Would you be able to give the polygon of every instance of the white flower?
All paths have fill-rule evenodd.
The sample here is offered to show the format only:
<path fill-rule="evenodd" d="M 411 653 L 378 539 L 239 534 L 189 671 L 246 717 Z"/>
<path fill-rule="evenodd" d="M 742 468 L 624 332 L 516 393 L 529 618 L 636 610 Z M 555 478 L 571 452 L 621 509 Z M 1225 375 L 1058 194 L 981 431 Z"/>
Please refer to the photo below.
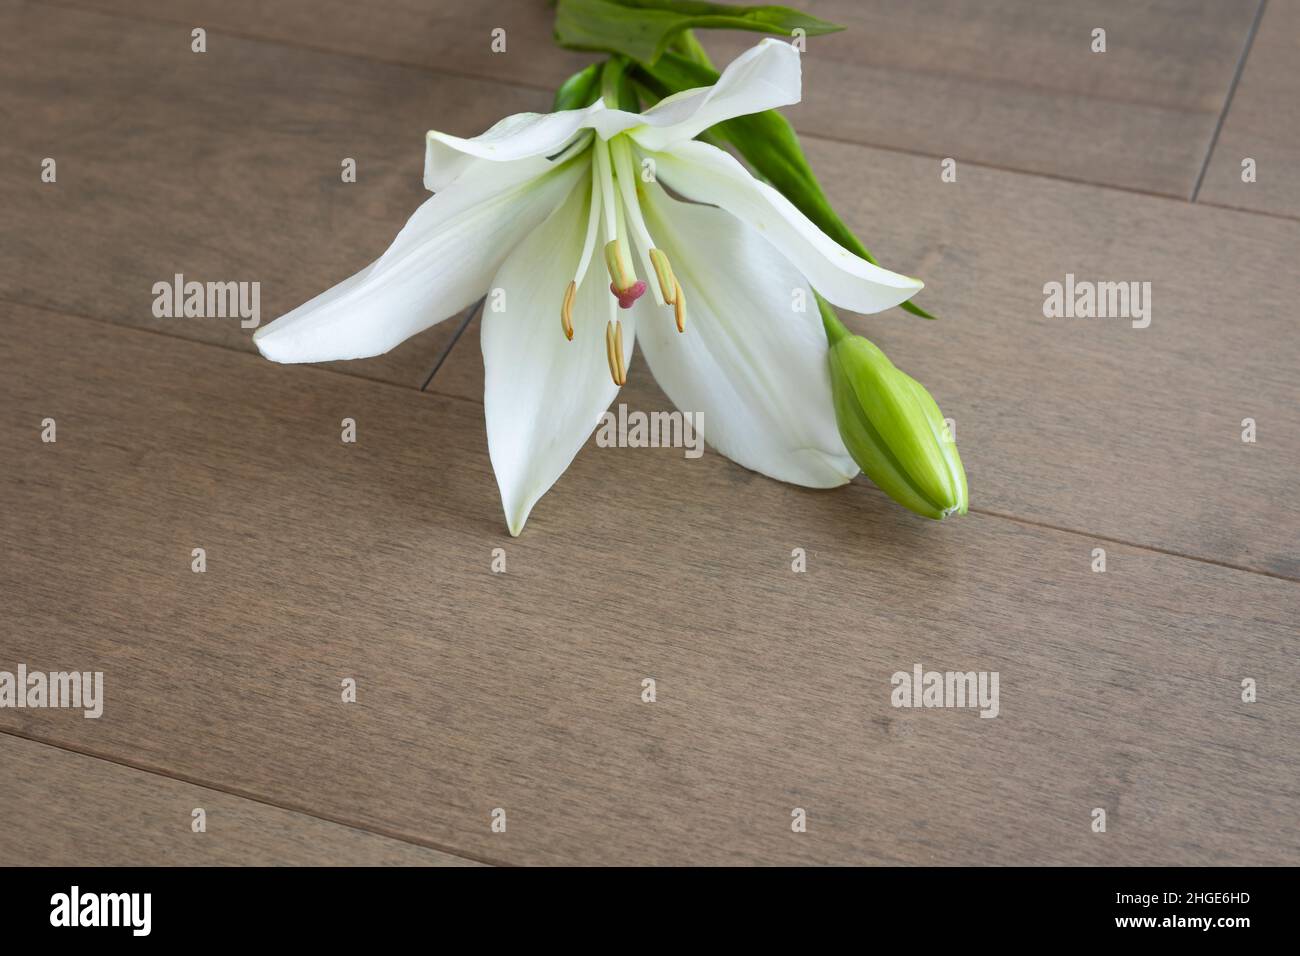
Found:
<path fill-rule="evenodd" d="M 493 292 L 482 325 L 488 443 L 511 534 L 518 535 L 535 503 L 567 468 L 624 382 L 636 336 L 660 386 L 681 410 L 702 414 L 704 436 L 714 448 L 744 466 L 781 480 L 812 487 L 832 487 L 848 481 L 858 470 L 839 438 L 831 395 L 825 334 L 810 287 L 838 306 L 866 314 L 898 305 L 923 287 L 919 281 L 874 266 L 832 242 L 775 189 L 755 179 L 728 153 L 692 138 L 721 120 L 799 102 L 800 56 L 788 43 L 767 39 L 731 63 L 714 86 L 671 95 L 641 115 L 609 108 L 600 101 L 582 110 L 509 116 L 472 140 L 429 132 L 424 185 L 437 193 L 416 211 L 388 250 L 369 267 L 258 331 L 254 339 L 265 358 L 280 362 L 311 362 L 376 356 Z"/>

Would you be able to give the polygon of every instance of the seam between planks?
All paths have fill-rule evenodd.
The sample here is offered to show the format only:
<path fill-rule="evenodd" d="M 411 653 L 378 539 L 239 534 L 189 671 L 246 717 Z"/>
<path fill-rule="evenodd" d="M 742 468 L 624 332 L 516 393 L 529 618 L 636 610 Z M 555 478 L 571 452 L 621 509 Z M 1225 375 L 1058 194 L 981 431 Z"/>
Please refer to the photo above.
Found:
<path fill-rule="evenodd" d="M 554 87 L 523 80 L 484 76 L 459 70 L 440 69 L 434 66 L 327 48 L 218 27 L 206 29 L 215 35 L 368 62 L 398 68 L 414 70 L 434 76 L 454 77 L 503 86 L 554 93 Z M 1200 183 L 1199 176 L 1191 200 L 1172 192 L 1159 192 L 1074 178 L 1051 173 L 1018 168 L 964 158 L 961 162 L 975 167 L 1122 192 L 1184 202 L 1194 202 Z M 168 18 L 105 10 L 57 0 L 32 0 L 37 3 L 55 8 L 135 22 L 187 26 L 189 22 Z M 829 135 L 799 131 L 799 135 L 810 139 L 880 150 L 905 155 L 934 159 L 946 158 L 939 155 L 861 140 L 848 140 Z M 1225 105 L 1218 120 L 1220 127 L 1245 57 L 1244 50 Z M 1155 107 L 1196 116 L 1200 111 L 1178 110 L 1160 105 L 1121 100 L 1116 102 Z M 1261 6 L 1249 31 L 1246 46 L 1248 51 L 1265 0 L 1260 0 Z M 1218 134 L 1217 125 L 1209 148 L 1212 153 Z M 1204 175 L 1204 165 L 1199 174 Z"/>
<path fill-rule="evenodd" d="M 1195 205 L 1206 208 L 1214 208 L 1239 213 L 1244 213 L 1259 216 L 1278 221 L 1291 222 L 1300 222 L 1300 213 L 1294 214 L 1274 212 L 1260 209 L 1251 209 L 1222 202 L 1197 200 Z"/>
<path fill-rule="evenodd" d="M 1296 583 L 1300 583 L 1300 577 L 1291 577 L 1264 570 L 1246 567 L 1217 559 L 1199 556 L 1151 545 L 990 510 L 971 507 L 971 512 L 987 517 L 1035 527 L 1094 540 L 1102 540 L 1139 550 L 1223 568 L 1229 570 Z M 0 304 L 9 304 L 71 318 L 94 322 L 121 333 L 139 333 L 203 348 L 216 348 L 233 355 L 260 362 L 265 360 L 249 352 L 218 343 L 189 339 L 142 327 L 121 324 L 109 319 L 83 315 L 66 310 L 34 305 L 0 296 Z M 405 393 L 452 401 L 473 407 L 483 407 L 481 402 L 462 396 L 433 390 L 417 389 L 385 380 L 368 378 L 321 366 L 301 365 L 302 369 L 352 381 L 358 381 L 398 390 Z M 467 328 L 481 302 L 472 307 L 469 320 L 465 321 L 457 337 Z"/>
<path fill-rule="evenodd" d="M 1267 0 L 1259 0 L 1259 2 L 1233 73 L 1227 93 L 1215 126 L 1203 161 L 1190 198 L 1190 202 L 1196 202 L 1234 96 L 1265 9 Z"/>
<path fill-rule="evenodd" d="M 1102 534 L 1095 534 L 1033 519 L 980 508 L 970 507 L 968 511 L 988 517 L 996 518 L 1028 526 L 1069 534 L 1089 537 L 1096 540 L 1156 553 L 1175 558 L 1180 558 L 1235 571 L 1253 574 L 1294 583 L 1300 583 L 1300 577 L 1291 577 L 1276 572 L 1246 567 L 1222 560 L 1191 555 L 1155 545 L 1136 544 L 1132 542 Z"/>
<path fill-rule="evenodd" d="M 1158 192 L 1108 183 L 1101 183 L 1053 173 L 1019 168 L 962 157 L 961 161 L 963 165 L 1002 173 L 1073 185 L 1087 186 L 1093 188 L 1175 202 L 1185 205 L 1189 204 L 1188 200 L 1172 192 Z M 867 149 L 924 159 L 940 160 L 950 158 L 939 154 L 904 148 L 892 145 L 865 142 L 841 138 L 826 134 L 798 132 L 801 139 Z"/>
<path fill-rule="evenodd" d="M 189 338 L 160 330 L 118 322 L 111 318 L 90 315 L 63 308 L 49 306 L 0 295 L 0 305 L 8 305 L 91 322 L 121 331 L 140 333 L 172 341 L 213 348 L 235 355 L 267 361 L 256 353 L 221 343 Z M 424 391 L 421 387 L 344 371 L 340 369 L 311 364 L 302 364 L 296 366 L 340 377 L 347 380 L 363 382 L 395 389 L 409 393 L 424 393 L 473 405 L 479 403 L 458 395 Z"/>
<path fill-rule="evenodd" d="M 227 27 L 203 27 L 209 34 L 355 60 L 416 71 L 438 76 L 453 76 L 541 91 L 550 94 L 555 92 L 555 87 L 521 80 L 509 81 L 453 70 L 446 70 L 425 64 L 388 58 L 364 53 L 334 49 L 226 28 Z M 59 0 L 30 0 L 43 6 L 140 23 L 150 23 L 182 27 L 191 27 L 197 24 L 172 18 L 91 7 Z"/>
<path fill-rule="evenodd" d="M 0 734 L 117 766 L 213 791 L 275 809 L 296 814 L 409 845 L 432 850 L 460 859 L 497 867 L 515 865 L 507 862 L 494 860 L 434 842 L 355 822 L 287 803 L 282 803 L 240 788 L 217 784 L 184 774 L 105 754 L 10 730 L 0 729 Z"/>

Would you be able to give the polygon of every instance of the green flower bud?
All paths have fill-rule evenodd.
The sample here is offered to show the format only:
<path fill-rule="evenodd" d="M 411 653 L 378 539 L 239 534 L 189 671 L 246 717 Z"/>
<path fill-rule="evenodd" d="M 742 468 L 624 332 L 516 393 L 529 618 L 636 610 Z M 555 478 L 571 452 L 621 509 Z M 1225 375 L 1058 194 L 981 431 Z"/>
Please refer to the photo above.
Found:
<path fill-rule="evenodd" d="M 967 512 L 968 496 L 966 478 L 955 443 L 937 404 L 924 387 L 894 366 L 885 354 L 867 339 L 850 334 L 826 305 L 822 310 L 829 341 L 829 362 L 837 424 L 844 444 L 865 475 L 893 499 L 915 513 L 934 519 Z"/>

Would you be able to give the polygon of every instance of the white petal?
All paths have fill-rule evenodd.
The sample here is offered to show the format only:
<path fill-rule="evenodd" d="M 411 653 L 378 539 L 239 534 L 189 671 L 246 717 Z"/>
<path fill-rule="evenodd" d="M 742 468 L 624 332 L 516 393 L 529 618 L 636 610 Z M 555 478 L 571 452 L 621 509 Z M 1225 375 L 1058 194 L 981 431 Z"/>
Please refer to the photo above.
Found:
<path fill-rule="evenodd" d="M 466 308 L 484 293 L 493 274 L 517 242 L 546 218 L 578 180 L 588 177 L 589 162 L 584 159 L 554 168 L 540 176 L 533 161 L 474 171 L 449 189 L 426 200 L 405 225 L 387 251 L 367 268 L 260 329 L 253 338 L 261 353 L 272 361 L 293 363 L 362 358 L 382 354 L 417 333 Z"/>
<path fill-rule="evenodd" d="M 861 313 L 876 313 L 907 300 L 923 287 L 922 281 L 883 269 L 851 253 L 824 234 L 786 198 L 770 186 L 755 179 L 738 161 L 722 150 L 703 142 L 682 142 L 667 151 L 654 154 L 657 178 L 676 192 L 695 201 L 717 205 L 756 230 L 799 269 L 817 291 L 834 304 Z"/>
<path fill-rule="evenodd" d="M 564 158 L 582 148 L 581 135 L 591 129 L 606 139 L 640 124 L 643 119 L 641 115 L 608 108 L 599 101 L 583 109 L 563 111 L 548 114 L 524 113 L 506 117 L 479 136 L 466 139 L 430 130 L 427 134 L 424 182 L 426 188 L 435 191 L 443 189 L 481 162 L 513 162 L 525 159 Z"/>
<path fill-rule="evenodd" d="M 835 487 L 848 481 L 859 471 L 841 442 L 835 418 L 827 360 L 827 343 L 815 300 L 798 271 L 755 231 L 719 209 L 672 200 L 658 186 L 650 187 L 645 211 L 657 241 L 668 255 L 687 302 L 686 332 L 678 333 L 669 307 L 653 322 L 643 313 L 638 324 L 641 349 L 658 383 L 681 411 L 702 413 L 702 433 L 712 447 L 741 465 L 780 480 L 811 487 Z"/>
<path fill-rule="evenodd" d="M 432 130 L 426 135 L 425 187 L 434 191 L 444 189 L 480 161 L 509 162 L 528 158 L 556 156 L 585 131 L 592 130 L 606 140 L 623 131 L 634 130 L 634 137 L 648 149 L 659 149 L 688 140 L 721 120 L 799 102 L 801 90 L 799 54 L 791 44 L 767 38 L 740 56 L 725 69 L 715 85 L 681 92 L 666 98 L 641 115 L 608 108 L 600 100 L 582 109 L 543 114 L 523 113 L 505 117 L 478 137 L 462 138 Z"/>
<path fill-rule="evenodd" d="M 611 378 L 606 355 L 605 332 L 614 302 L 604 270 L 592 266 L 578 291 L 573 314 L 575 337 L 569 342 L 562 332 L 560 314 L 565 290 L 574 273 L 584 239 L 590 190 L 584 187 L 576 188 L 568 201 L 513 251 L 490 285 L 504 292 L 504 310 L 485 309 L 481 339 L 485 372 L 484 402 L 490 455 L 500 491 L 510 534 L 518 535 L 534 505 L 567 468 L 618 391 Z M 625 364 L 630 363 L 634 335 L 633 310 L 618 311 L 623 327 Z"/>
<path fill-rule="evenodd" d="M 641 116 L 645 125 L 630 134 L 643 148 L 657 150 L 689 140 L 716 123 L 739 116 L 797 103 L 801 97 L 801 69 L 799 53 L 790 43 L 768 38 L 741 55 L 725 68 L 715 85 L 685 91 L 665 98 Z"/>

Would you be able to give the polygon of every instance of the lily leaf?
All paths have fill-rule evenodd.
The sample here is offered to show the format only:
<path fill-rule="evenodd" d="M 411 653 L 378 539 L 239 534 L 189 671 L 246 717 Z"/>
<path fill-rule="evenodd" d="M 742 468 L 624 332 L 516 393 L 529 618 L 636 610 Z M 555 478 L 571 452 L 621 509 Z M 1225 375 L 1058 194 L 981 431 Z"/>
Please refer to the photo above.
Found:
<path fill-rule="evenodd" d="M 683 31 L 694 28 L 740 29 L 790 37 L 797 28 L 810 37 L 839 31 L 842 27 L 790 8 L 775 5 L 739 6 L 695 0 L 559 0 L 555 19 L 555 39 L 558 44 L 571 49 L 601 51 L 621 54 L 646 65 L 653 65 Z"/>
<path fill-rule="evenodd" d="M 600 97 L 603 63 L 599 62 L 591 65 L 569 77 L 556 92 L 552 107 L 552 112 L 584 108 Z"/>
<path fill-rule="evenodd" d="M 846 249 L 874 264 L 878 264 L 873 255 L 836 214 L 808 162 L 793 127 L 779 112 L 768 110 L 727 120 L 712 127 L 710 133 L 734 146 L 757 173 L 779 191 L 827 235 Z M 713 85 L 720 75 L 709 66 L 677 53 L 667 52 L 652 66 L 641 65 L 638 71 L 640 81 L 661 96 L 692 88 Z M 912 314 L 929 320 L 936 317 L 911 302 L 905 302 L 899 307 Z"/>

